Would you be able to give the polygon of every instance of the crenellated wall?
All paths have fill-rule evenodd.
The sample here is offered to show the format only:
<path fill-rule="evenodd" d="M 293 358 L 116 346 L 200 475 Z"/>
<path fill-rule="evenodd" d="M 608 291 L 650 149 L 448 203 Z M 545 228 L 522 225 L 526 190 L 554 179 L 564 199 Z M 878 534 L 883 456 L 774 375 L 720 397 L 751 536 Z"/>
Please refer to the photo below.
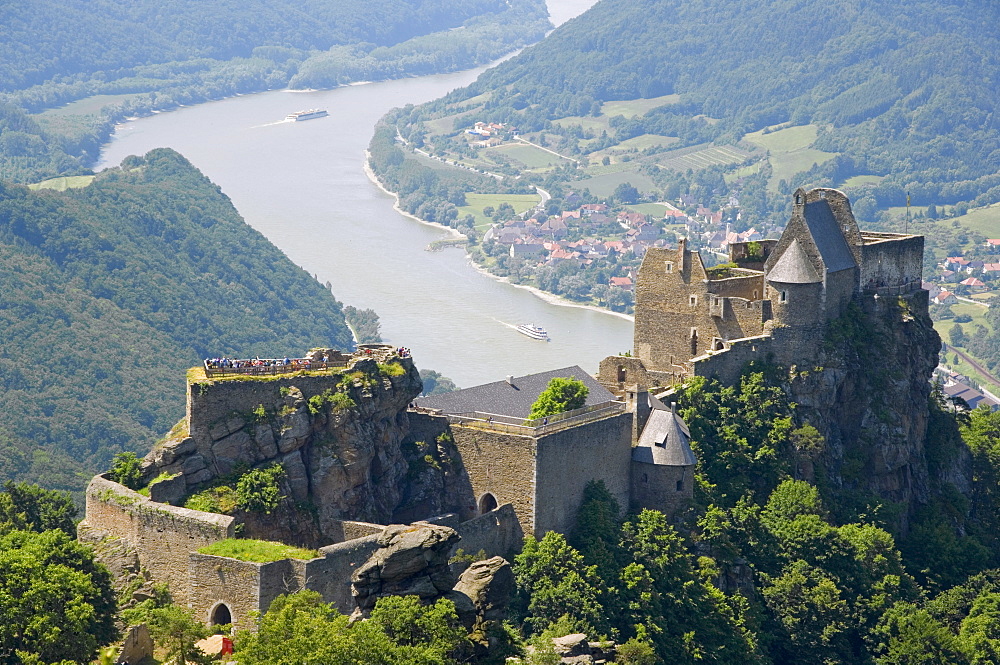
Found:
<path fill-rule="evenodd" d="M 142 568 L 146 569 L 157 582 L 167 584 L 176 601 L 186 605 L 194 599 L 189 593 L 188 576 L 189 554 L 197 549 L 233 536 L 233 517 L 192 510 L 155 502 L 121 485 L 101 476 L 95 476 L 88 486 L 86 493 L 86 516 L 82 525 L 128 541 L 135 547 Z"/>

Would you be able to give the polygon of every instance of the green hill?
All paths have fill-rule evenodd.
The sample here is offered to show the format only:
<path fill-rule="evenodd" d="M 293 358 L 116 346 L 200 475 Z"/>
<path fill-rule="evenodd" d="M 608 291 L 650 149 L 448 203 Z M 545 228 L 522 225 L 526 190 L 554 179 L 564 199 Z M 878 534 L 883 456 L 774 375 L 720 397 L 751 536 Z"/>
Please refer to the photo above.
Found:
<path fill-rule="evenodd" d="M 348 348 L 353 344 L 340 307 L 330 292 L 244 222 L 225 195 L 179 154 L 161 148 L 99 174 L 89 186 L 60 192 L 0 183 L 0 385 L 0 478 L 26 479 L 54 488 L 82 489 L 85 475 L 105 467 L 114 452 L 144 449 L 183 415 L 184 370 L 208 355 L 282 356 L 320 345 Z"/>
<path fill-rule="evenodd" d="M 552 131 L 574 140 L 584 135 L 550 124 L 556 118 L 587 129 L 589 117 L 602 120 L 611 144 L 646 135 L 679 138 L 674 148 L 707 142 L 735 143 L 748 133 L 779 125 L 816 125 L 817 136 L 799 162 L 780 166 L 799 183 L 806 181 L 841 184 L 853 176 L 878 207 L 903 204 L 908 189 L 915 204 L 1000 201 L 1000 125 L 996 122 L 1000 85 L 1000 5 L 956 0 L 898 3 L 885 0 L 753 0 L 737 3 L 720 0 L 603 0 L 582 16 L 562 26 L 543 41 L 482 75 L 475 83 L 428 107 L 433 112 L 477 108 L 476 120 L 514 123 L 522 132 Z M 652 110 L 601 118 L 609 100 L 646 99 L 673 94 Z M 602 147 L 599 126 L 584 153 Z"/>
<path fill-rule="evenodd" d="M 137 0 L 125 3 L 112 0 L 39 0 L 32 2 L 0 2 L 0 179 L 28 182 L 85 172 L 115 124 L 124 118 L 243 93 L 280 88 L 325 88 L 363 80 L 378 80 L 457 70 L 484 64 L 538 39 L 551 27 L 543 0 L 474 0 L 458 3 L 447 0 L 301 0 L 197 2 L 193 0 Z"/>

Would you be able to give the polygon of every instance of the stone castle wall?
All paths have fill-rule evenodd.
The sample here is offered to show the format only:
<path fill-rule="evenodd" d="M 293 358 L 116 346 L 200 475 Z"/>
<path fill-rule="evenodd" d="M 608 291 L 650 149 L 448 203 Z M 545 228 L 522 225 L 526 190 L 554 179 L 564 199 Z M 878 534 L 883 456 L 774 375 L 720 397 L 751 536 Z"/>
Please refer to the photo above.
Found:
<path fill-rule="evenodd" d="M 658 510 L 668 515 L 672 515 L 692 499 L 694 482 L 693 467 L 658 465 L 632 461 L 631 466 L 631 501 L 630 508 L 634 511 L 645 509 Z"/>
<path fill-rule="evenodd" d="M 451 430 L 464 467 L 470 479 L 473 494 L 477 505 L 487 493 L 493 496 L 497 505 L 511 504 L 525 533 L 533 533 L 536 506 L 534 501 L 536 482 L 535 469 L 536 441 L 533 437 L 496 431 L 471 425 L 451 424 Z"/>
<path fill-rule="evenodd" d="M 516 513 L 511 504 L 504 504 L 494 510 L 460 524 L 454 527 L 461 537 L 455 549 L 462 549 L 465 554 L 475 555 L 481 551 L 485 553 L 485 557 L 500 556 L 510 559 L 511 553 L 520 551 L 524 535 Z"/>
<path fill-rule="evenodd" d="M 622 413 L 562 430 L 537 439 L 536 502 L 533 530 L 524 529 L 538 537 L 551 530 L 566 534 L 573 528 L 586 485 L 592 480 L 603 481 L 607 489 L 623 509 L 629 505 L 629 480 L 632 438 L 632 413 Z"/>
<path fill-rule="evenodd" d="M 139 557 L 140 564 L 158 583 L 166 583 L 177 602 L 187 604 L 193 600 L 188 590 L 188 564 L 190 552 L 233 536 L 233 517 L 181 508 L 155 502 L 113 481 L 97 476 L 89 484 L 86 493 L 86 517 L 83 524 L 88 527 L 128 541 L 134 545 Z"/>
<path fill-rule="evenodd" d="M 866 243 L 862 248 L 863 263 L 860 280 L 862 292 L 889 295 L 908 292 L 920 288 L 922 277 L 924 238 L 920 236 L 902 236 L 894 234 L 876 234 L 867 232 L 863 234 Z"/>

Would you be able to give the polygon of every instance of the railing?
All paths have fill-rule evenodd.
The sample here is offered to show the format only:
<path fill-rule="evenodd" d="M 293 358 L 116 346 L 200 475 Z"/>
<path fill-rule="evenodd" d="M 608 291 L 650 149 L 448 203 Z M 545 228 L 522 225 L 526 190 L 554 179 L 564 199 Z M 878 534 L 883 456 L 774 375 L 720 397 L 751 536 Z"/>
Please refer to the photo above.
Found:
<path fill-rule="evenodd" d="M 352 357 L 347 357 L 339 360 L 313 361 L 306 359 L 294 359 L 285 364 L 284 359 L 262 360 L 262 364 L 249 364 L 238 367 L 229 366 L 225 367 L 214 367 L 206 362 L 203 367 L 207 378 L 234 376 L 264 376 L 284 374 L 304 370 L 310 371 L 345 368 L 349 363 Z M 251 363 L 253 361 L 235 361 Z"/>
<path fill-rule="evenodd" d="M 478 427 L 508 433 L 535 436 L 539 436 L 572 426 L 599 419 L 625 411 L 625 402 L 608 401 L 543 418 L 527 419 L 476 411 L 457 414 L 446 414 L 450 423 Z"/>

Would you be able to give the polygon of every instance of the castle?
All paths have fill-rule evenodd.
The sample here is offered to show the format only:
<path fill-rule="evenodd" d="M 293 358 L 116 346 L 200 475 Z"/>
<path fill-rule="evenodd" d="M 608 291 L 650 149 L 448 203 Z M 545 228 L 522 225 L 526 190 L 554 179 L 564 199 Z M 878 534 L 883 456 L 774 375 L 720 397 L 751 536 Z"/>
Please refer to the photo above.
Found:
<path fill-rule="evenodd" d="M 758 358 L 789 366 L 813 361 L 820 351 L 828 323 L 851 313 L 853 306 L 877 310 L 881 301 L 901 301 L 926 313 L 928 293 L 921 289 L 923 237 L 911 235 L 861 232 L 845 195 L 831 188 L 795 191 L 792 215 L 780 239 L 731 246 L 731 264 L 709 269 L 683 240 L 676 250 L 650 249 L 643 260 L 636 287 L 635 356 L 611 356 L 602 361 L 597 378 L 574 366 L 419 399 L 421 382 L 411 359 L 385 346 L 367 346 L 350 356 L 318 349 L 312 359 L 324 358 L 320 373 L 277 367 L 270 377 L 189 377 L 187 418 L 142 464 L 148 486 L 143 495 L 99 475 L 90 483 L 81 537 L 96 542 L 120 541 L 135 552 L 136 567 L 155 582 L 167 583 L 175 600 L 192 608 L 206 623 L 231 623 L 248 628 L 253 611 L 266 611 L 277 594 L 312 588 L 345 613 L 355 608 L 354 572 L 369 565 L 389 524 L 418 521 L 453 527 L 464 551 L 506 556 L 517 550 L 524 535 L 571 531 L 586 485 L 600 480 L 623 509 L 651 508 L 674 514 L 692 499 L 696 463 L 687 426 L 667 401 L 670 387 L 693 376 L 713 377 L 734 384 L 747 363 Z M 252 514 L 224 515 L 181 507 L 189 496 L 236 472 L 277 463 L 284 469 L 285 518 L 308 505 L 311 517 L 301 522 Z M 256 563 L 197 551 L 216 542 L 234 537 L 239 526 L 244 535 L 318 547 L 317 558 Z M 584 407 L 544 419 L 528 419 L 529 408 L 552 377 L 581 379 L 590 390 Z"/>
<path fill-rule="evenodd" d="M 676 250 L 651 248 L 645 256 L 636 280 L 634 345 L 635 357 L 611 357 L 602 362 L 599 376 L 603 384 L 623 390 L 627 385 L 668 386 L 692 376 L 715 376 L 730 384 L 750 359 L 769 357 L 778 364 L 791 365 L 814 359 L 827 323 L 846 314 L 850 305 L 867 297 L 901 296 L 921 300 L 926 310 L 926 292 L 922 290 L 923 236 L 860 231 L 846 195 L 831 188 L 795 191 L 791 217 L 780 239 L 734 244 L 730 247 L 731 264 L 707 269 L 698 252 L 692 252 L 683 239 Z"/>

